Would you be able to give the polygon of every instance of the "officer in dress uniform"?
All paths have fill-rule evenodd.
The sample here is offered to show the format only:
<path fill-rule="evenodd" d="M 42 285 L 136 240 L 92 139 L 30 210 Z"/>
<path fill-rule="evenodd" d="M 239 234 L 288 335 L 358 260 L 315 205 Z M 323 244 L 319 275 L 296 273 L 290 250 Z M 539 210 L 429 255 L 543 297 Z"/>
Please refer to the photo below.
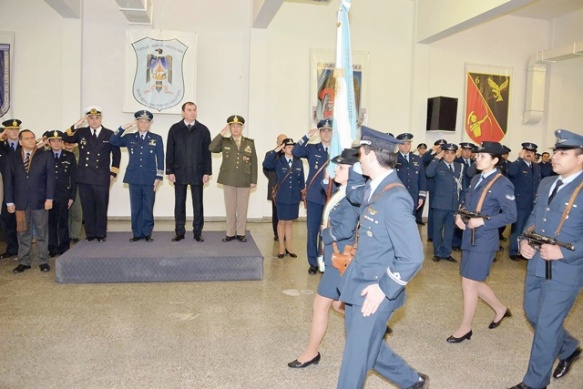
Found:
<path fill-rule="evenodd" d="M 256 187 L 257 182 L 258 166 L 254 140 L 243 136 L 242 132 L 245 119 L 239 115 L 232 115 L 227 118 L 227 124 L 211 142 L 208 150 L 213 153 L 222 153 L 223 158 L 217 182 L 223 185 L 226 214 L 226 235 L 222 242 L 228 242 L 235 239 L 241 242 L 247 242 L 246 231 L 247 214 L 250 191 Z"/>
<path fill-rule="evenodd" d="M 47 137 L 50 147 L 50 153 L 54 156 L 55 184 L 55 192 L 53 206 L 49 213 L 49 258 L 62 254 L 70 248 L 69 221 L 68 223 L 69 210 L 76 198 L 77 189 L 77 185 L 75 181 L 77 165 L 75 155 L 71 152 L 63 150 L 62 131 L 55 130 L 47 132 Z"/>
<path fill-rule="evenodd" d="M 326 166 L 329 160 L 329 150 L 332 134 L 332 119 L 328 118 L 318 122 L 317 129 L 312 129 L 303 137 L 299 141 L 293 150 L 293 156 L 300 158 L 306 158 L 309 165 L 309 173 L 306 182 L 307 216 L 307 251 L 309 266 L 308 273 L 313 275 L 317 273 L 318 265 L 317 259 L 318 255 L 318 240 L 324 207 L 326 203 L 327 199 L 326 193 L 321 183 L 325 176 Z M 319 130 L 321 142 L 313 144 L 308 144 L 309 140 Z"/>
<path fill-rule="evenodd" d="M 421 207 L 417 208 L 416 213 L 416 223 L 422 226 L 426 224 L 423 221 L 423 211 L 427 202 L 427 196 Z M 418 155 L 422 160 L 423 161 L 423 157 L 427 152 L 427 148 L 428 148 L 426 143 L 420 143 L 417 147 L 417 151 Z M 428 165 L 423 162 L 422 162 L 424 170 L 427 166 Z M 426 186 L 427 188 L 427 180 L 425 176 Z M 428 193 L 428 191 L 425 192 Z"/>
<path fill-rule="evenodd" d="M 555 134 L 557 138 L 552 159 L 554 172 L 559 175 L 544 178 L 538 187 L 536 203 L 524 229 L 534 228 L 535 233 L 556 238 L 558 241 L 571 243 L 574 247 L 573 251 L 555 245 L 543 244 L 537 251 L 524 240 L 520 241 L 520 251 L 525 258 L 529 258 L 524 291 L 524 308 L 526 316 L 534 331 L 533 344 L 527 371 L 521 383 L 511 389 L 545 388 L 549 385 L 554 362 L 558 358 L 559 362 L 552 375 L 556 379 L 561 379 L 568 374 L 574 362 L 579 359 L 582 351 L 579 342 L 564 327 L 564 322 L 580 293 L 583 286 L 583 189 L 573 198 L 575 191 L 583 186 L 583 136 L 564 130 L 556 130 Z M 552 265 L 552 278 L 546 279 L 546 266 L 548 260 Z M 564 211 L 572 199 L 572 205 L 568 217 L 564 217 Z M 581 387 L 573 376 L 573 382 L 564 387 Z"/>
<path fill-rule="evenodd" d="M 360 225 L 358 233 L 358 247 L 355 257 L 339 281 L 340 300 L 345 303 L 346 342 L 337 387 L 343 389 L 363 388 L 369 370 L 373 369 L 400 388 L 417 389 L 427 388 L 429 384 L 428 377 L 414 370 L 383 341 L 387 322 L 393 312 L 405 303 L 405 287 L 422 266 L 423 258 L 423 247 L 413 214 L 414 206 L 412 199 L 393 170 L 397 160 L 395 150 L 400 141 L 390 136 L 363 126 L 360 153 L 360 163 L 363 173 L 371 178 L 366 185 L 364 177 L 356 175 L 357 167 L 351 172 L 347 186 L 347 199 L 360 204 Z"/>
<path fill-rule="evenodd" d="M 454 227 L 454 215 L 458 208 L 460 198 L 462 195 L 462 183 L 464 171 L 463 165 L 454 161 L 458 147 L 456 144 L 444 144 L 429 165 L 426 171 L 427 178 L 433 178 L 434 182 L 434 187 L 432 194 L 433 200 L 431 206 L 431 210 L 433 214 L 433 239 L 434 255 L 433 260 L 437 262 L 443 259 L 453 262 L 458 262 L 451 256 Z"/>
<path fill-rule="evenodd" d="M 462 184 L 462 190 L 465 191 L 469 186 L 472 178 L 475 174 L 471 168 L 474 163 L 472 159 L 472 154 L 477 148 L 475 145 L 469 142 L 460 142 L 458 151 L 461 153 L 454 161 L 459 163 L 463 165 L 464 169 Z M 460 251 L 461 247 L 463 231 L 456 226 L 454 230 L 454 234 L 452 242 L 452 249 L 455 251 Z"/>
<path fill-rule="evenodd" d="M 154 223 L 153 211 L 156 189 L 163 178 L 164 170 L 164 149 L 162 137 L 150 131 L 153 114 L 145 109 L 134 113 L 135 120 L 118 129 L 110 139 L 111 144 L 118 147 L 128 147 L 129 160 L 123 182 L 129 184 L 131 212 L 132 236 L 130 243 L 143 239 L 147 242 L 153 241 L 152 234 Z M 137 132 L 123 136 L 124 131 L 137 125 Z"/>
<path fill-rule="evenodd" d="M 70 241 L 73 243 L 78 243 L 81 232 L 83 217 L 78 187 L 77 186 L 75 200 L 69 209 L 69 231 Z M 64 150 L 68 151 L 74 154 L 75 158 L 76 164 L 78 164 L 79 158 L 79 149 L 77 145 L 71 143 L 63 142 L 63 146 Z"/>
<path fill-rule="evenodd" d="M 274 241 L 279 241 L 278 230 L 278 224 L 279 220 L 277 216 L 277 210 L 275 200 L 272 196 L 273 189 L 277 183 L 277 173 L 273 170 L 267 169 L 263 167 L 263 171 L 264 175 L 268 178 L 267 198 L 272 204 L 272 225 L 274 236 Z M 277 146 L 281 145 L 283 141 L 288 137 L 284 134 L 279 134 L 276 140 L 276 144 Z M 271 151 L 271 150 L 266 153 L 265 158 Z M 281 150 L 279 154 L 283 154 Z"/>
<path fill-rule="evenodd" d="M 422 206 L 425 201 L 426 195 L 426 183 L 425 170 L 423 165 L 422 158 L 416 155 L 411 152 L 411 142 L 413 138 L 413 135 L 409 133 L 403 133 L 397 136 L 397 139 L 403 142 L 398 145 L 399 152 L 397 154 L 398 159 L 396 167 L 397 175 L 409 192 L 415 205 L 414 212 Z"/>
<path fill-rule="evenodd" d="M 19 134 L 22 122 L 20 119 L 9 119 L 2 122 L 4 129 L 0 135 L 0 172 L 5 180 L 6 175 L 4 170 L 6 165 L 7 156 L 14 152 L 20 151 Z M 14 213 L 9 213 L 5 202 L 1 204 L 0 223 L 3 230 L 6 243 L 6 250 L 0 254 L 0 259 L 9 258 L 18 254 L 19 247 L 16 229 L 16 217 Z M 6 186 L 5 182 L 2 183 Z"/>
<path fill-rule="evenodd" d="M 555 174 L 552 167 L 552 163 L 550 159 L 550 154 L 547 152 L 543 152 L 541 155 L 541 160 L 539 163 L 539 165 L 541 169 L 541 177 L 544 178 Z"/>
<path fill-rule="evenodd" d="M 76 180 L 78 184 L 85 224 L 86 240 L 91 241 L 105 242 L 107 233 L 107 214 L 110 186 L 119 171 L 121 156 L 120 149 L 109 142 L 114 132 L 102 126 L 102 113 L 99 107 L 90 107 L 85 110 L 85 115 L 66 131 L 63 136 L 64 142 L 79 143 L 79 160 Z M 89 125 L 81 127 L 84 123 Z"/>
<path fill-rule="evenodd" d="M 433 178 L 429 178 L 426 173 L 427 185 L 427 192 L 429 196 L 429 204 L 427 226 L 427 232 L 428 242 L 433 242 L 433 213 L 432 209 L 433 199 L 434 196 L 432 194 L 435 187 L 435 183 Z M 439 139 L 434 142 L 431 152 L 426 152 L 422 158 L 425 169 L 426 170 L 430 163 L 441 150 L 441 146 L 449 143 L 444 139 Z"/>
<path fill-rule="evenodd" d="M 534 156 L 537 150 L 537 145 L 530 142 L 522 143 L 522 149 L 517 159 L 508 166 L 507 175 L 515 187 L 515 191 L 518 215 L 516 222 L 512 224 L 509 248 L 509 255 L 512 260 L 520 260 L 522 258 L 519 252 L 518 241 L 518 236 L 523 230 L 527 220 L 533 208 L 537 189 L 542 178 L 541 173 L 540 166 L 534 162 Z"/>

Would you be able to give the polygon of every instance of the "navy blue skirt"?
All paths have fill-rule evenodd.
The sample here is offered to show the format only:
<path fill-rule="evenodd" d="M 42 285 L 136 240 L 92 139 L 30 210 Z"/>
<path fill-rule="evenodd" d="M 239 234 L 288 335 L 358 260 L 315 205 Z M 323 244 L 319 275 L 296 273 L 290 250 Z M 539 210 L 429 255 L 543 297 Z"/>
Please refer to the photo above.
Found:
<path fill-rule="evenodd" d="M 323 274 L 318 286 L 317 293 L 322 296 L 328 298 L 335 300 L 339 300 L 340 294 L 337 287 L 340 279 L 340 274 L 337 269 L 330 265 L 326 264 L 325 272 Z"/>
<path fill-rule="evenodd" d="M 488 276 L 497 251 L 485 252 L 478 252 L 467 250 L 462 250 L 462 257 L 460 265 L 460 275 L 465 278 L 477 281 L 485 281 Z"/>
<path fill-rule="evenodd" d="M 276 203 L 277 215 L 279 220 L 294 220 L 298 218 L 299 214 L 299 203 L 295 204 L 283 204 L 278 202 Z"/>

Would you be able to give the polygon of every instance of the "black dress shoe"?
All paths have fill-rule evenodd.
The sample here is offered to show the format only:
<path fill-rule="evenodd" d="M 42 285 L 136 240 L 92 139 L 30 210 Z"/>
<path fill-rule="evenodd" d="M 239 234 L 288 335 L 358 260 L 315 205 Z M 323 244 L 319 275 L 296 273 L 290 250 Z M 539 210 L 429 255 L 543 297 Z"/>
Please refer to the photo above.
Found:
<path fill-rule="evenodd" d="M 519 254 L 515 254 L 517 255 L 510 255 L 510 259 L 514 261 L 520 261 L 523 257 Z"/>
<path fill-rule="evenodd" d="M 468 340 L 470 340 L 472 336 L 472 330 L 469 331 L 469 332 L 462 336 L 458 338 L 454 337 L 453 335 L 448 338 L 447 337 L 447 342 L 450 343 L 460 343 L 467 339 Z"/>
<path fill-rule="evenodd" d="M 286 253 L 279 253 L 278 252 L 277 257 L 281 259 L 282 258 L 284 258 L 285 254 Z"/>
<path fill-rule="evenodd" d="M 505 250 L 504 247 L 500 246 L 499 247 L 498 251 L 504 251 Z"/>
<path fill-rule="evenodd" d="M 135 237 L 135 236 L 129 239 L 130 242 L 135 242 L 140 240 L 144 238 L 140 237 Z"/>
<path fill-rule="evenodd" d="M 178 234 L 174 236 L 171 240 L 174 242 L 176 242 L 184 239 L 185 238 L 184 234 Z"/>
<path fill-rule="evenodd" d="M 150 236 L 146 236 L 145 239 L 146 242 L 152 242 L 155 240 Z"/>
<path fill-rule="evenodd" d="M 386 326 L 385 335 L 390 335 L 394 332 L 393 331 L 389 325 Z"/>
<path fill-rule="evenodd" d="M 106 237 L 97 237 L 97 241 L 100 242 L 104 242 L 106 241 Z"/>
<path fill-rule="evenodd" d="M 221 240 L 224 242 L 230 242 L 230 241 L 235 239 L 237 237 L 235 236 L 226 236 Z"/>
<path fill-rule="evenodd" d="M 507 241 L 507 238 L 502 236 L 500 236 L 499 239 L 501 241 Z"/>
<path fill-rule="evenodd" d="M 4 259 L 12 257 L 18 255 L 16 254 L 11 254 L 7 252 L 3 252 L 5 253 L 0 254 L 0 259 Z"/>
<path fill-rule="evenodd" d="M 279 241 L 279 238 L 277 234 L 275 235 L 274 236 L 274 241 L 277 241 L 275 242 Z"/>
<path fill-rule="evenodd" d="M 443 259 L 453 263 L 457 263 L 458 261 L 454 258 L 451 256 L 450 256 L 446 258 L 441 258 Z"/>
<path fill-rule="evenodd" d="M 40 266 L 39 264 L 40 271 L 43 272 L 49 272 L 50 270 L 50 266 L 47 264 L 41 264 Z"/>
<path fill-rule="evenodd" d="M 432 243 L 433 241 L 433 239 L 432 238 L 428 238 L 427 241 L 427 242 Z"/>
<path fill-rule="evenodd" d="M 492 321 L 489 326 L 488 328 L 490 329 L 494 329 L 498 327 L 503 320 L 508 317 L 508 318 L 513 316 L 512 315 L 511 311 L 507 308 L 503 316 L 498 322 Z"/>
<path fill-rule="evenodd" d="M 318 269 L 318 267 L 316 266 L 310 266 L 308 272 L 311 275 L 315 275 L 317 273 Z"/>
<path fill-rule="evenodd" d="M 417 224 L 421 226 L 425 226 L 423 225 L 427 224 L 422 221 L 416 221 Z"/>
<path fill-rule="evenodd" d="M 53 258 L 56 257 L 57 254 L 54 252 L 49 252 L 48 256 L 49 258 Z"/>
<path fill-rule="evenodd" d="M 418 382 L 406 389 L 424 389 L 429 388 L 429 377 L 426 375 L 421 373 L 417 373 L 419 374 L 419 378 Z"/>
<path fill-rule="evenodd" d="M 237 235 L 237 240 L 241 242 L 247 242 L 247 239 L 245 235 Z"/>
<path fill-rule="evenodd" d="M 521 382 L 521 383 L 518 384 L 508 389 L 538 389 L 529 386 Z M 546 387 L 544 387 L 540 389 L 545 389 L 548 387 L 544 386 Z"/>
<path fill-rule="evenodd" d="M 297 254 L 294 253 L 289 251 L 286 249 L 285 253 L 291 257 L 293 258 L 297 258 Z M 313 266 L 316 268 L 318 267 Z"/>
<path fill-rule="evenodd" d="M 570 356 L 563 360 L 560 360 L 559 363 L 553 373 L 553 377 L 557 379 L 565 376 L 570 370 L 573 363 L 580 358 L 582 351 L 581 347 L 577 347 L 577 348 Z"/>
<path fill-rule="evenodd" d="M 91 241 L 95 240 L 95 237 L 87 237 L 86 239 L 87 241 Z"/>
<path fill-rule="evenodd" d="M 20 264 L 15 268 L 13 269 L 13 273 L 21 273 L 25 271 L 26 270 L 31 269 L 31 266 L 29 266 Z"/>
<path fill-rule="evenodd" d="M 298 361 L 297 359 L 289 363 L 288 362 L 288 367 L 293 368 L 304 368 L 308 366 L 313 364 L 316 365 L 320 362 L 321 356 L 319 352 L 318 353 L 316 357 L 315 357 L 311 360 L 303 363 Z"/>
<path fill-rule="evenodd" d="M 204 242 L 204 239 L 201 234 L 194 234 L 193 238 L 198 242 Z"/>
<path fill-rule="evenodd" d="M 71 238 L 71 242 L 75 243 L 75 244 L 79 242 L 79 238 Z"/>
<path fill-rule="evenodd" d="M 438 256 L 434 256 L 433 259 L 434 262 L 439 262 L 442 258 Z"/>

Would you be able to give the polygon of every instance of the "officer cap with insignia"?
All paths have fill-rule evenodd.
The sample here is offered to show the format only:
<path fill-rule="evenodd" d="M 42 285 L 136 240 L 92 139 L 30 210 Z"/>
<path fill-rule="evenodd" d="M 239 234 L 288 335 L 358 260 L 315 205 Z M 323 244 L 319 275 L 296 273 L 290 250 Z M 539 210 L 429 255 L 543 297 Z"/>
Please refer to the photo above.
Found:
<path fill-rule="evenodd" d="M 22 121 L 18 119 L 10 119 L 2 122 L 2 124 L 5 128 L 6 129 L 20 129 L 21 123 L 22 125 Z"/>
<path fill-rule="evenodd" d="M 317 124 L 317 128 L 320 130 L 331 130 L 333 125 L 333 120 L 332 118 L 328 118 L 326 119 L 320 120 Z"/>
<path fill-rule="evenodd" d="M 94 106 L 90 106 L 85 109 L 85 115 L 92 116 L 102 116 L 102 110 L 100 107 Z"/>
<path fill-rule="evenodd" d="M 505 154 L 509 154 L 512 150 L 508 147 L 506 145 L 502 145 L 502 146 L 504 149 L 505 153 L 503 155 Z"/>
<path fill-rule="evenodd" d="M 417 149 L 418 149 L 422 148 L 427 149 L 427 144 L 425 143 L 419 143 L 421 144 L 417 145 Z"/>
<path fill-rule="evenodd" d="M 472 150 L 474 149 L 474 145 L 472 143 L 468 142 L 462 142 L 458 145 L 463 149 Z"/>
<path fill-rule="evenodd" d="M 536 144 L 530 142 L 526 142 L 521 144 L 522 148 L 526 150 L 536 152 L 538 147 Z"/>
<path fill-rule="evenodd" d="M 402 133 L 397 136 L 396 139 L 403 141 L 411 141 L 413 139 L 413 135 L 409 133 Z"/>
<path fill-rule="evenodd" d="M 228 117 L 227 122 L 229 124 L 237 124 L 244 125 L 245 121 L 245 120 L 242 116 L 236 115 L 232 115 Z"/>
<path fill-rule="evenodd" d="M 58 130 L 50 130 L 45 133 L 48 139 L 62 139 L 63 135 L 63 132 Z"/>
<path fill-rule="evenodd" d="M 450 143 L 446 143 L 441 145 L 441 150 L 444 151 L 456 151 L 458 150 L 458 146 L 455 144 Z"/>
<path fill-rule="evenodd" d="M 361 136 L 360 145 L 367 145 L 371 147 L 382 151 L 395 152 L 395 148 L 397 144 L 402 144 L 403 142 L 395 138 L 389 134 L 385 134 L 365 126 L 361 126 Z"/>
<path fill-rule="evenodd" d="M 342 151 L 341 155 L 335 156 L 337 157 L 332 158 L 331 162 L 338 164 L 353 165 L 357 162 L 359 161 L 359 150 L 355 148 L 347 148 Z"/>
<path fill-rule="evenodd" d="M 294 145 L 296 144 L 292 138 L 285 138 L 282 143 L 285 146 Z"/>
<path fill-rule="evenodd" d="M 556 143 L 554 147 L 555 150 L 559 149 L 560 150 L 576 149 L 577 148 L 583 149 L 583 136 L 563 129 L 559 129 L 555 131 Z"/>
<path fill-rule="evenodd" d="M 448 143 L 447 142 L 445 139 L 438 139 L 438 140 L 434 142 L 434 146 L 440 146 Z"/>
<path fill-rule="evenodd" d="M 500 156 L 506 154 L 506 148 L 498 142 L 486 141 L 485 141 L 481 143 L 480 148 L 476 151 L 479 153 L 484 153 L 498 155 Z"/>
<path fill-rule="evenodd" d="M 135 119 L 139 120 L 140 119 L 145 119 L 149 121 L 151 121 L 153 118 L 153 114 L 150 112 L 146 110 L 142 110 L 134 113 L 134 115 Z"/>
<path fill-rule="evenodd" d="M 48 130 L 44 132 L 42 136 L 44 138 L 48 138 L 51 133 L 51 130 Z"/>

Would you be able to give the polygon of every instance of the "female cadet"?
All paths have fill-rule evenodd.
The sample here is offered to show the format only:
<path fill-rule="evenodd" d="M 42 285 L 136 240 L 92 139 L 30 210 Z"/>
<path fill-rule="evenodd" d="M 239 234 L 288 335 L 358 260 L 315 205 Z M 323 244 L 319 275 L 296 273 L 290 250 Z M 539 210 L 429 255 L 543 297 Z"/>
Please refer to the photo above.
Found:
<path fill-rule="evenodd" d="M 293 221 L 298 218 L 299 212 L 299 204 L 301 200 L 301 191 L 305 186 L 303 164 L 300 159 L 293 156 L 292 153 L 295 143 L 292 138 L 286 138 L 280 145 L 266 155 L 263 163 L 263 167 L 271 170 L 275 170 L 277 177 L 277 184 L 274 190 L 274 194 L 279 221 L 278 226 L 279 247 L 278 258 L 283 258 L 286 254 L 293 258 L 298 256 L 292 251 L 292 229 Z M 278 152 L 283 151 L 283 155 Z"/>
<path fill-rule="evenodd" d="M 462 207 L 469 211 L 489 216 L 488 220 L 478 217 L 469 219 L 466 225 L 460 215 L 456 214 L 455 223 L 460 229 L 464 230 L 462 242 L 462 260 L 460 266 L 460 274 L 462 278 L 462 288 L 464 300 L 464 310 L 462 322 L 454 334 L 446 340 L 450 343 L 459 343 L 472 337 L 472 323 L 479 297 L 492 307 L 495 312 L 494 320 L 489 325 L 490 330 L 496 328 L 504 318 L 512 316 L 510 310 L 498 300 L 490 287 L 484 282 L 489 274 L 490 269 L 499 246 L 498 228 L 514 222 L 517 216 L 513 185 L 507 178 L 500 174 L 499 168 L 504 162 L 501 156 L 505 152 L 503 146 L 496 142 L 482 142 L 476 161 L 477 167 L 483 173 L 473 177 L 470 186 L 467 190 Z"/>
<path fill-rule="evenodd" d="M 321 234 L 324 245 L 324 258 L 326 266 L 326 270 L 320 281 L 313 306 L 313 314 L 310 338 L 307 349 L 293 362 L 288 363 L 289 368 L 303 368 L 313 364 L 318 364 L 320 360 L 318 349 L 326 331 L 328 322 L 328 313 L 331 306 L 338 312 L 344 313 L 343 305 L 339 300 L 339 293 L 337 289 L 337 285 L 341 275 L 338 270 L 332 266 L 332 256 L 335 243 L 338 251 L 342 253 L 346 245 L 352 245 L 354 242 L 359 214 L 359 207 L 350 203 L 346 197 L 346 186 L 350 166 L 358 161 L 358 149 L 344 149 L 341 155 L 333 158 L 332 162 L 337 164 L 334 181 L 340 185 L 339 189 L 331 198 L 325 207 L 323 220 L 326 221 Z"/>

